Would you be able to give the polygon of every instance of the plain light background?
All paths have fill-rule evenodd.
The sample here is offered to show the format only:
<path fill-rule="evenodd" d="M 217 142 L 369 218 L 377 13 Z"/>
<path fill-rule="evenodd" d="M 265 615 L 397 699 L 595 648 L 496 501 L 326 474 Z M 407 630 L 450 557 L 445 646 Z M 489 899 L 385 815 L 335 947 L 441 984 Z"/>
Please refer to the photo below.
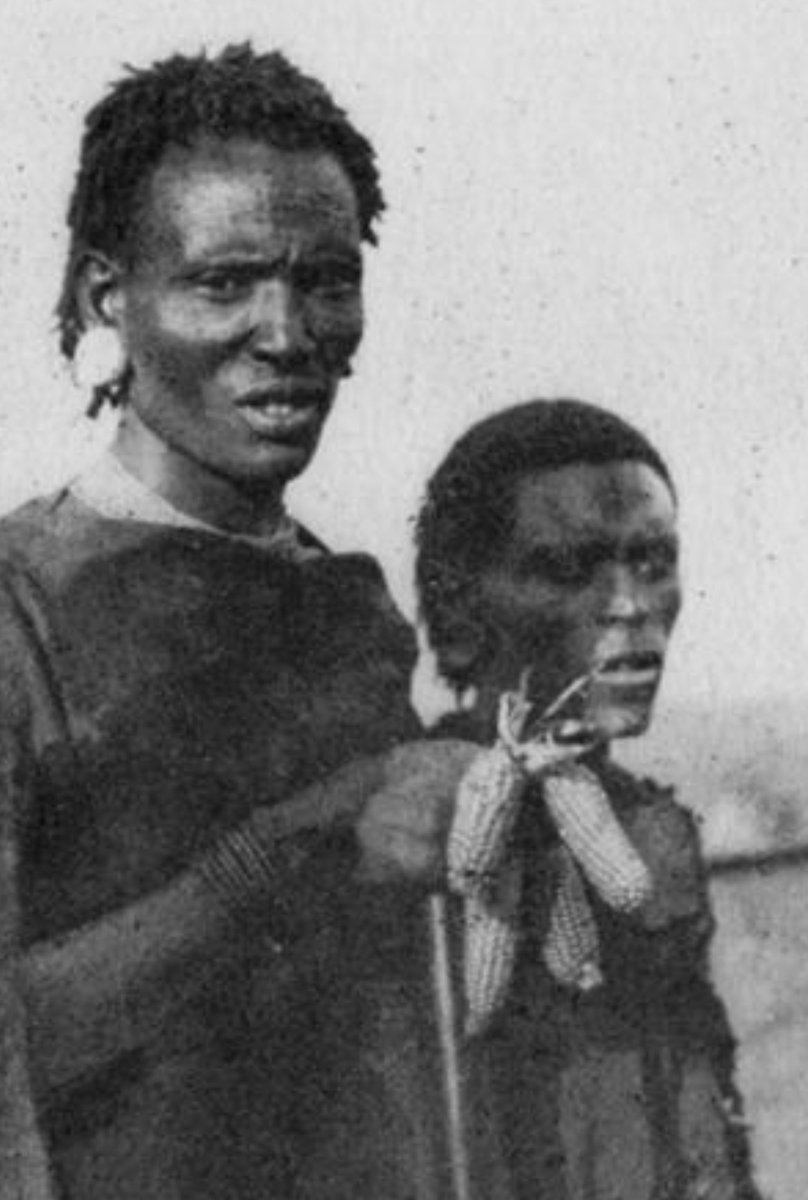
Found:
<path fill-rule="evenodd" d="M 96 0 L 7 0 L 0 14 L 1 196 L 0 509 L 67 477 L 108 438 L 109 424 L 92 426 L 82 416 L 84 402 L 56 354 L 52 315 L 65 249 L 63 218 L 84 112 L 127 62 L 140 65 L 171 52 L 251 38 L 260 48 L 280 47 L 326 82 L 378 148 L 389 204 L 378 250 L 367 255 L 369 329 L 353 379 L 344 388 L 315 465 L 292 493 L 296 510 L 337 547 L 367 546 L 381 557 L 400 602 L 412 614 L 410 524 L 427 475 L 456 433 L 493 408 L 534 395 L 571 395 L 606 404 L 641 424 L 668 457 L 681 490 L 688 600 L 668 673 L 666 696 L 720 705 L 743 697 L 774 698 L 803 693 L 808 647 L 803 596 L 808 573 L 806 435 L 808 304 L 808 8 L 781 0 L 417 0 L 229 0 L 147 0 L 124 5 Z"/>
<path fill-rule="evenodd" d="M 56 355 L 52 316 L 65 250 L 63 219 L 84 112 L 127 61 L 140 65 L 170 53 L 252 38 L 260 48 L 280 47 L 327 83 L 378 148 L 389 204 L 379 249 L 367 254 L 368 331 L 354 378 L 345 386 L 315 465 L 293 492 L 294 509 L 338 548 L 368 547 L 380 557 L 402 606 L 412 615 L 410 523 L 426 478 L 454 437 L 476 418 L 521 398 L 567 394 L 606 404 L 643 426 L 670 461 L 682 497 L 687 603 L 668 669 L 664 700 L 718 714 L 749 699 L 776 725 L 780 701 L 807 694 L 808 642 L 804 613 L 808 566 L 808 433 L 808 6 L 801 0 L 267 0 L 6 0 L 0 11 L 0 313 L 0 511 L 65 479 L 105 444 L 111 425 L 83 420 L 84 402 Z M 765 913 L 755 890 L 718 896 L 717 969 L 744 1046 L 741 1063 L 762 1177 L 780 1200 L 804 1195 L 808 1060 L 802 879 L 794 878 L 789 909 L 778 891 Z M 443 700 L 424 675 L 420 696 L 428 712 Z M 739 820 L 735 794 L 721 807 L 733 837 Z"/>

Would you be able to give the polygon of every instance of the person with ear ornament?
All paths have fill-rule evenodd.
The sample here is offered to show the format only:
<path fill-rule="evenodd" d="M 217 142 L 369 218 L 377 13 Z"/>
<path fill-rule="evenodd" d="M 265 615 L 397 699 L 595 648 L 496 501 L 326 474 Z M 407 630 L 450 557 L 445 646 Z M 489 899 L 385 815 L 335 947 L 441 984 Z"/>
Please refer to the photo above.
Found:
<path fill-rule="evenodd" d="M 374 151 L 319 81 L 304 75 L 283 56 L 241 45 L 214 55 L 176 56 L 124 75 L 88 114 L 68 219 L 70 246 L 58 310 L 62 349 L 88 394 L 91 414 L 111 405 L 119 417 L 110 452 L 52 496 L 36 498 L 0 522 L 0 800 L 14 816 L 21 943 L 14 967 L 23 996 L 35 1106 L 58 1184 L 74 1200 L 226 1200 L 263 1196 L 286 1200 L 446 1200 L 441 1102 L 430 1055 L 422 896 L 445 876 L 445 843 L 457 784 L 475 750 L 461 740 L 427 740 L 408 698 L 415 637 L 394 607 L 377 563 L 365 554 L 333 554 L 286 509 L 286 486 L 307 468 L 363 334 L 362 267 L 383 203 Z M 0 1158 L 0 1196 L 14 1195 L 8 1162 Z"/>

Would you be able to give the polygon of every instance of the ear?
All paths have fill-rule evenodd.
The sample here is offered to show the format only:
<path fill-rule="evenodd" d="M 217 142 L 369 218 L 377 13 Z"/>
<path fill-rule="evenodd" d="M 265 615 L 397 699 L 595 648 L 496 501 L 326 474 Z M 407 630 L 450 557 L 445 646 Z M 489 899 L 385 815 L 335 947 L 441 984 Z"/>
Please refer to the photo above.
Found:
<path fill-rule="evenodd" d="M 76 296 L 82 327 L 86 330 L 99 327 L 119 328 L 123 310 L 123 294 L 122 289 L 123 271 L 114 261 L 101 252 L 89 251 L 85 255 L 76 271 Z"/>
<path fill-rule="evenodd" d="M 491 647 L 491 628 L 477 615 L 464 611 L 444 615 L 440 657 L 448 674 L 464 677 L 472 677 L 478 669 L 482 668 L 489 655 Z"/>

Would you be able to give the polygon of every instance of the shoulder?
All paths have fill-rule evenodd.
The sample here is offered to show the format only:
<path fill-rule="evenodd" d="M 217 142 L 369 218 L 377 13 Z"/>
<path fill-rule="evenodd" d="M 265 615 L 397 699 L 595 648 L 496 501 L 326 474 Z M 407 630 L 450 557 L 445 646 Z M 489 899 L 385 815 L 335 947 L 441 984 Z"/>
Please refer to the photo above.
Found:
<path fill-rule="evenodd" d="M 608 762 L 600 773 L 602 781 L 618 814 L 627 826 L 645 830 L 647 835 L 669 845 L 670 849 L 687 847 L 694 854 L 700 854 L 700 839 L 697 819 L 693 812 L 678 800 L 675 788 L 648 777 L 635 775 L 614 762 Z"/>
<path fill-rule="evenodd" d="M 377 561 L 368 554 L 330 554 L 309 560 L 301 568 L 308 629 L 313 636 L 332 637 L 340 631 L 340 636 L 365 645 L 369 654 L 382 645 L 394 651 L 402 666 L 409 670 L 414 667 L 417 656 L 417 644 L 414 632 L 399 609 L 388 588 L 382 569 Z"/>
<path fill-rule="evenodd" d="M 356 552 L 346 553 L 335 553 L 329 551 L 319 543 L 313 543 L 325 552 L 308 561 L 306 567 L 315 579 L 319 577 L 325 584 L 338 587 L 348 594 L 372 595 L 386 603 L 392 602 L 383 571 L 377 560 L 369 554 Z M 312 534 L 307 534 L 307 538 L 312 538 Z"/>
<path fill-rule="evenodd" d="M 430 727 L 429 736 L 438 739 L 455 739 L 483 744 L 480 740 L 479 732 L 468 713 L 464 711 L 458 710 L 444 713 L 434 725 Z"/>
<path fill-rule="evenodd" d="M 31 559 L 36 558 L 43 545 L 52 536 L 58 521 L 58 510 L 68 496 L 66 490 L 54 494 L 33 499 L 17 508 L 0 519 L 0 562 Z"/>
<path fill-rule="evenodd" d="M 0 564 L 13 564 L 35 575 L 46 577 L 52 573 L 58 575 L 63 566 L 102 554 L 108 543 L 120 537 L 125 528 L 124 523 L 106 520 L 76 499 L 66 486 L 53 493 L 33 499 L 0 519 Z"/>
<path fill-rule="evenodd" d="M 644 914 L 649 926 L 660 926 L 682 917 L 706 916 L 708 909 L 706 873 L 697 821 L 693 813 L 677 800 L 674 789 L 647 778 L 640 778 L 610 762 L 603 774 L 603 780 L 616 812 L 628 835 L 654 876 L 655 884 L 655 899 Z"/>
<path fill-rule="evenodd" d="M 53 508 L 57 498 L 45 497 L 28 502 L 0 520 L 0 650 L 5 670 L 9 668 L 11 645 L 35 632 L 39 614 L 43 608 L 44 582 L 48 564 L 53 562 L 55 556 L 52 546 Z"/>

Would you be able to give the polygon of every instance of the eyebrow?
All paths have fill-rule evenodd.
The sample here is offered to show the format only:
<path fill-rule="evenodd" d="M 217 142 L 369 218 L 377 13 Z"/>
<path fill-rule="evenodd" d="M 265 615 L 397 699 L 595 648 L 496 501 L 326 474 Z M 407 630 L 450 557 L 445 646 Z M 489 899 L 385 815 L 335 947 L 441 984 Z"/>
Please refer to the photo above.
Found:
<path fill-rule="evenodd" d="M 652 549 L 658 548 L 677 552 L 679 548 L 679 539 L 676 533 L 664 529 L 635 533 L 623 542 L 619 538 L 597 536 L 561 539 L 551 542 L 535 541 L 525 547 L 519 559 L 523 563 L 550 564 L 570 557 L 585 558 L 593 562 L 606 561 L 610 559 L 630 560 Z"/>
<path fill-rule="evenodd" d="M 271 256 L 252 246 L 242 245 L 235 242 L 231 245 L 223 244 L 188 257 L 185 262 L 186 268 L 208 267 L 214 265 L 238 265 L 267 267 L 274 269 L 286 264 L 290 257 L 287 252 Z M 330 238 L 306 248 L 302 255 L 291 256 L 291 266 L 313 260 L 333 260 L 347 263 L 359 270 L 363 268 L 363 257 L 360 250 L 343 242 Z"/>
<path fill-rule="evenodd" d="M 176 279 L 192 281 L 210 272 L 231 271 L 250 279 L 273 275 L 277 272 L 290 271 L 292 275 L 300 277 L 324 267 L 332 266 L 350 274 L 357 283 L 362 280 L 364 273 L 363 257 L 352 249 L 329 246 L 316 248 L 290 263 L 286 262 L 287 255 L 270 257 L 251 250 L 223 249 L 202 256 L 196 255 L 181 262 L 172 274 Z"/>

